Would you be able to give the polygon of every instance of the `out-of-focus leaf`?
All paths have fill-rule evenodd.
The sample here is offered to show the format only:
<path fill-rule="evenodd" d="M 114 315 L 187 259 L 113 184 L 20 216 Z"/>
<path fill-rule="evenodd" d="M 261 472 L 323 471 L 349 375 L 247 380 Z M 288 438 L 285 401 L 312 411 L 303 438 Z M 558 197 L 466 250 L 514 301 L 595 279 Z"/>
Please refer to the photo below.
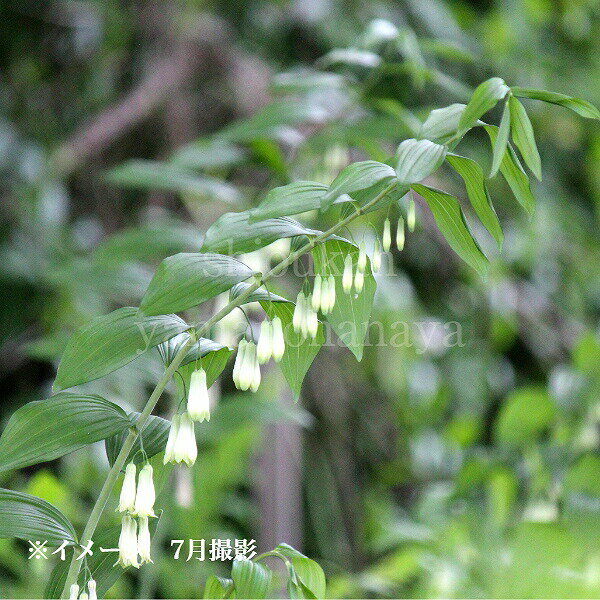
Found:
<path fill-rule="evenodd" d="M 207 170 L 224 169 L 232 167 L 244 161 L 247 157 L 247 151 L 233 144 L 230 144 L 220 140 L 208 141 L 203 141 L 194 142 L 179 149 L 171 156 L 170 162 L 175 166 L 190 169 L 198 169 Z"/>
<path fill-rule="evenodd" d="M 447 157 L 448 162 L 458 173 L 464 181 L 469 199 L 479 218 L 501 248 L 503 241 L 503 233 L 486 185 L 483 171 L 478 163 L 469 158 L 453 154 L 448 154 Z"/>
<path fill-rule="evenodd" d="M 206 252 L 212 252 L 232 254 L 240 254 L 255 251 L 280 239 L 303 235 L 314 235 L 318 233 L 295 220 L 288 217 L 283 217 L 261 220 L 255 223 L 250 223 L 250 211 L 233 213 L 226 213 L 214 222 L 207 231 L 202 249 Z"/>
<path fill-rule="evenodd" d="M 592 104 L 584 100 L 559 93 L 538 89 L 519 87 L 513 87 L 511 90 L 514 96 L 534 99 L 544 101 L 548 103 L 556 104 L 570 109 L 583 117 L 595 119 L 600 119 L 600 111 Z"/>
<path fill-rule="evenodd" d="M 250 294 L 244 303 L 257 302 L 292 302 L 290 300 L 261 288 L 259 288 Z M 233 300 L 238 297 L 247 290 L 250 285 L 244 282 L 241 282 L 233 287 L 230 292 L 230 299 Z"/>
<path fill-rule="evenodd" d="M 509 89 L 501 78 L 495 77 L 487 80 L 478 86 L 475 90 L 472 97 L 461 116 L 459 121 L 458 130 L 458 134 L 462 135 L 477 123 L 478 119 L 495 106 L 499 100 L 505 97 Z"/>
<path fill-rule="evenodd" d="M 485 275 L 488 267 L 488 261 L 470 231 L 459 203 L 455 197 L 436 189 L 419 184 L 415 184 L 411 187 L 424 198 L 432 211 L 438 227 L 454 251 L 481 275 Z"/>
<path fill-rule="evenodd" d="M 247 599 L 260 599 L 267 598 L 272 576 L 271 570 L 259 563 L 253 562 L 249 560 L 234 560 L 232 570 L 232 577 L 235 587 L 236 597 Z"/>
<path fill-rule="evenodd" d="M 277 92 L 298 92 L 310 90 L 314 88 L 341 88 L 346 86 L 346 80 L 342 75 L 334 73 L 310 70 L 311 69 L 298 69 L 300 70 L 280 73 L 275 75 L 271 82 L 271 88 Z"/>
<path fill-rule="evenodd" d="M 320 66 L 327 67 L 334 65 L 340 65 L 355 66 L 367 68 L 371 68 L 379 66 L 382 60 L 378 54 L 369 51 L 352 48 L 335 49 L 324 55 L 317 61 Z"/>
<path fill-rule="evenodd" d="M 509 98 L 510 110 L 510 117 L 513 141 L 520 152 L 525 162 L 536 176 L 538 180 L 542 180 L 541 165 L 541 161 L 535 140 L 533 128 L 525 109 L 518 99 L 513 96 Z"/>
<path fill-rule="evenodd" d="M 506 152 L 509 140 L 511 120 L 511 104 L 509 99 L 505 104 L 501 121 L 496 139 L 493 145 L 493 152 L 492 165 L 490 173 L 490 177 L 494 177 L 500 168 Z"/>
<path fill-rule="evenodd" d="M 24 493 L 0 488 L 0 538 L 17 538 L 25 540 L 46 541 L 52 545 L 58 545 L 65 541 L 70 545 L 77 543 L 77 536 L 72 525 L 65 515 L 52 505 L 44 500 Z"/>
<path fill-rule="evenodd" d="M 522 205 L 529 214 L 533 213 L 535 209 L 535 198 L 531 190 L 529 178 L 523 168 L 515 152 L 509 143 L 500 166 L 500 170 L 518 202 Z M 491 140 L 492 146 L 494 146 L 498 135 L 498 127 L 486 124 L 485 128 Z"/>
<path fill-rule="evenodd" d="M 370 260 L 367 258 L 367 266 L 365 270 L 364 287 L 361 293 L 357 294 L 352 293 L 348 294 L 343 291 L 342 280 L 346 256 L 350 254 L 355 269 L 358 259 L 359 250 L 354 244 L 337 240 L 330 240 L 312 250 L 315 272 L 325 277 L 330 274 L 334 275 L 336 290 L 336 302 L 331 312 L 325 316 L 340 339 L 360 361 L 363 355 L 365 337 L 368 330 L 374 295 L 376 290 L 376 283 L 371 271 Z"/>
<path fill-rule="evenodd" d="M 137 308 L 125 307 L 94 319 L 75 333 L 71 338 L 62 356 L 53 390 L 58 391 L 99 378 L 127 364 L 151 348 L 190 328 L 185 322 L 175 315 L 145 316 L 139 313 Z"/>
<path fill-rule="evenodd" d="M 243 263 L 231 257 L 212 253 L 180 253 L 167 258 L 161 262 L 141 302 L 140 309 L 145 315 L 159 315 L 186 310 L 230 289 L 235 284 L 252 276 L 254 271 Z"/>
<path fill-rule="evenodd" d="M 238 204 L 241 199 L 240 194 L 236 187 L 219 179 L 205 175 L 199 175 L 192 170 L 164 162 L 140 160 L 130 160 L 106 173 L 107 180 L 122 187 L 144 189 L 160 189 L 209 197 L 223 202 Z"/>
<path fill-rule="evenodd" d="M 47 400 L 30 402 L 15 412 L 10 419 L 0 438 L 0 471 L 20 468 L 55 459 L 90 444 L 111 436 L 129 428 L 132 424 L 126 413 L 118 406 L 98 396 L 85 396 L 63 392 Z"/>
<path fill-rule="evenodd" d="M 402 142 L 397 149 L 396 157 L 397 163 L 396 170 L 396 174 L 400 184 L 409 185 L 420 181 L 435 171 L 441 164 L 444 160 L 447 151 L 446 147 L 427 140 L 408 139 Z"/>
<path fill-rule="evenodd" d="M 321 206 L 321 199 L 328 189 L 327 185 L 315 182 L 305 181 L 298 181 L 287 185 L 275 188 L 269 191 L 259 206 L 250 211 L 250 224 L 260 220 L 293 215 L 317 209 Z"/>

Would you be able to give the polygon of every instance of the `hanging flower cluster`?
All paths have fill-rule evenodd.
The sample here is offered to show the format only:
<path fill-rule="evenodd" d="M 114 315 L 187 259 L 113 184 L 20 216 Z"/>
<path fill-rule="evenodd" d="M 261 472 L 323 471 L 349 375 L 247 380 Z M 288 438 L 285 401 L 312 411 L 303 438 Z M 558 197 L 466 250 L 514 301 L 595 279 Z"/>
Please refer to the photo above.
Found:
<path fill-rule="evenodd" d="M 279 362 L 282 358 L 285 351 L 285 343 L 282 323 L 280 318 L 275 316 L 272 321 L 265 318 L 261 324 L 260 337 L 256 349 L 257 357 L 259 364 L 266 364 L 272 357 L 275 362 Z"/>
<path fill-rule="evenodd" d="M 78 584 L 71 585 L 70 589 L 69 600 L 98 600 L 97 594 L 96 581 L 92 579 L 87 582 L 88 592 L 83 591 L 79 595 L 80 588 Z"/>
<path fill-rule="evenodd" d="M 118 511 L 123 513 L 121 531 L 119 539 L 119 558 L 117 562 L 124 568 L 130 566 L 137 568 L 142 564 L 152 562 L 151 555 L 151 540 L 148 521 L 148 517 L 155 517 L 154 506 L 156 496 L 153 478 L 153 468 L 148 462 L 143 466 L 139 473 L 136 486 L 136 464 L 132 462 L 126 466 L 119 502 Z"/>
<path fill-rule="evenodd" d="M 317 312 L 314 310 L 312 302 L 312 294 L 305 295 L 301 290 L 297 297 L 292 323 L 295 332 L 300 334 L 304 340 L 309 336 L 314 339 L 317 334 L 319 322 Z"/>
<path fill-rule="evenodd" d="M 312 309 L 317 313 L 320 309 L 323 314 L 329 314 L 334 307 L 336 298 L 335 279 L 332 274 L 323 276 L 320 274 L 316 274 L 314 280 L 311 302 Z"/>
<path fill-rule="evenodd" d="M 165 450 L 163 464 L 171 463 L 175 464 L 180 463 L 184 463 L 191 467 L 195 463 L 197 456 L 197 449 L 194 424 L 193 420 L 188 412 L 184 412 L 173 417 Z"/>

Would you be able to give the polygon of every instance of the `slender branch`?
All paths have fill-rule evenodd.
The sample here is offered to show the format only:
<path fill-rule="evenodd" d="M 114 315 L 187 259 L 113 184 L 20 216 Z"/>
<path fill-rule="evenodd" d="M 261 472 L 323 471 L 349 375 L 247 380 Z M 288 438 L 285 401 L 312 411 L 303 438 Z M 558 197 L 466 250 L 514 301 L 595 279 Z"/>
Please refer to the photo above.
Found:
<path fill-rule="evenodd" d="M 81 539 L 81 544 L 86 544 L 92 537 L 114 486 L 136 440 L 144 428 L 146 423 L 166 386 L 195 340 L 196 336 L 191 336 L 177 353 L 159 381 L 151 395 L 138 420 L 135 428 L 130 431 L 115 461 L 108 474 L 85 527 Z M 354 212 L 338 222 L 328 230 L 310 239 L 304 246 L 292 253 L 263 276 L 259 278 L 241 294 L 230 302 L 206 322 L 196 329 L 196 334 L 198 338 L 210 331 L 212 327 L 233 310 L 244 303 L 249 296 L 260 287 L 279 274 L 318 244 L 324 241 L 376 204 L 396 186 L 395 181 L 374 198 L 361 207 L 356 208 Z M 69 569 L 61 598 L 68 598 L 71 585 L 77 581 L 82 561 L 77 561 L 74 552 Z"/>

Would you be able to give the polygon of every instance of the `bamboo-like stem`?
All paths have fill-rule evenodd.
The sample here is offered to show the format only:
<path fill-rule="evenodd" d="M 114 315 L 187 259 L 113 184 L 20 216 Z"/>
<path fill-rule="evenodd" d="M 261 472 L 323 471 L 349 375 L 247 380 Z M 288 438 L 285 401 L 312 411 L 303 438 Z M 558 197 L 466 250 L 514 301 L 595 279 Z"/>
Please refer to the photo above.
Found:
<path fill-rule="evenodd" d="M 136 440 L 144 428 L 162 393 L 196 339 L 209 332 L 212 327 L 233 310 L 244 303 L 251 294 L 274 277 L 279 274 L 318 244 L 324 241 L 376 204 L 395 188 L 396 182 L 393 182 L 374 198 L 361 207 L 357 207 L 354 212 L 343 219 L 326 231 L 312 238 L 303 246 L 291 254 L 252 284 L 241 294 L 230 302 L 206 322 L 196 329 L 196 336 L 192 336 L 179 350 L 155 387 L 134 428 L 129 433 L 114 463 L 109 472 L 89 517 L 80 540 L 80 544 L 86 544 L 92 538 L 114 486 Z M 77 561 L 74 552 L 62 593 L 62 599 L 68 598 L 71 585 L 77 582 L 82 561 Z"/>

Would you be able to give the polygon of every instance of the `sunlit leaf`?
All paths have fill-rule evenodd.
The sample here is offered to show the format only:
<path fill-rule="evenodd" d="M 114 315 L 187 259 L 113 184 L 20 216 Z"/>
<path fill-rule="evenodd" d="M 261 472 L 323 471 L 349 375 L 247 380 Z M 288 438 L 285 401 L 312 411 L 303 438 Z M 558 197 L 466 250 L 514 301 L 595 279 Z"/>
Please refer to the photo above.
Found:
<path fill-rule="evenodd" d="M 329 188 L 327 185 L 315 182 L 305 181 L 298 181 L 287 185 L 275 188 L 269 191 L 258 207 L 250 211 L 250 221 L 251 223 L 264 219 L 293 215 L 320 208 L 322 198 Z"/>
<path fill-rule="evenodd" d="M 234 560 L 232 570 L 232 577 L 235 587 L 236 595 L 238 598 L 251 599 L 260 599 L 267 598 L 270 586 L 272 575 L 271 570 L 259 563 L 248 560 Z"/>
<path fill-rule="evenodd" d="M 600 119 L 600 112 L 595 106 L 588 102 L 579 98 L 572 97 L 564 94 L 531 88 L 517 87 L 513 87 L 511 90 L 514 96 L 534 99 L 544 101 L 548 103 L 556 104 L 570 109 L 583 117 L 595 119 Z"/>
<path fill-rule="evenodd" d="M 478 119 L 495 106 L 499 100 L 505 97 L 509 89 L 501 78 L 495 77 L 487 80 L 478 86 L 474 92 L 472 97 L 460 118 L 458 128 L 458 135 L 462 135 L 477 123 Z"/>
<path fill-rule="evenodd" d="M 396 158 L 396 174 L 400 184 L 409 185 L 420 181 L 435 171 L 442 163 L 446 155 L 447 149 L 446 147 L 427 140 L 408 139 L 402 142 L 397 149 Z"/>
<path fill-rule="evenodd" d="M 533 128 L 525 109 L 518 99 L 511 95 L 509 102 L 510 104 L 510 118 L 513 141 L 519 150 L 525 162 L 536 176 L 538 180 L 542 180 L 541 165 L 541 161 L 535 139 Z"/>

